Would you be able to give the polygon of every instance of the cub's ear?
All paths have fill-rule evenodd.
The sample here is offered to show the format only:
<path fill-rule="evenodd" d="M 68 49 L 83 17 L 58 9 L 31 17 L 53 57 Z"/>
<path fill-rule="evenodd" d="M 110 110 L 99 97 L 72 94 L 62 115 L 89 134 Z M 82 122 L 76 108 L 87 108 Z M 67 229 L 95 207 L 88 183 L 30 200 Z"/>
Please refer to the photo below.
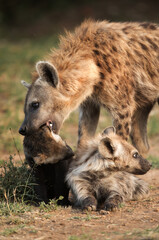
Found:
<path fill-rule="evenodd" d="M 36 69 L 39 75 L 42 79 L 42 80 L 47 82 L 53 86 L 54 87 L 56 87 L 58 83 L 59 79 L 58 78 L 58 74 L 56 69 L 53 65 L 48 62 L 44 61 L 39 61 L 36 65 Z"/>
<path fill-rule="evenodd" d="M 31 84 L 26 82 L 23 80 L 21 80 L 21 84 L 28 89 L 30 88 Z"/>
<path fill-rule="evenodd" d="M 114 126 L 110 127 L 108 127 L 105 129 L 104 130 L 102 133 L 102 136 L 104 136 L 108 135 L 112 133 L 116 134 L 116 130 Z"/>
<path fill-rule="evenodd" d="M 115 147 L 112 140 L 108 137 L 103 138 L 101 141 L 100 141 L 98 149 L 100 154 L 105 158 L 107 158 L 112 159 L 114 155 L 115 151 Z"/>

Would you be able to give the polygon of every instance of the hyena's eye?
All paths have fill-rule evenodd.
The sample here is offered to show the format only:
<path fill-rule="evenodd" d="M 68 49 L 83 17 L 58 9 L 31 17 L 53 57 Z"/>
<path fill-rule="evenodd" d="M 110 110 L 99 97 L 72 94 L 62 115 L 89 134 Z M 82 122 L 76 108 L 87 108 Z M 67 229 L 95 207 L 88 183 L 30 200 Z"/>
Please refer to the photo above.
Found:
<path fill-rule="evenodd" d="M 138 152 L 136 152 L 133 154 L 133 158 L 138 158 L 139 156 Z"/>
<path fill-rule="evenodd" d="M 39 102 L 32 102 L 31 105 L 32 109 L 34 109 L 34 110 L 38 108 L 39 108 Z"/>

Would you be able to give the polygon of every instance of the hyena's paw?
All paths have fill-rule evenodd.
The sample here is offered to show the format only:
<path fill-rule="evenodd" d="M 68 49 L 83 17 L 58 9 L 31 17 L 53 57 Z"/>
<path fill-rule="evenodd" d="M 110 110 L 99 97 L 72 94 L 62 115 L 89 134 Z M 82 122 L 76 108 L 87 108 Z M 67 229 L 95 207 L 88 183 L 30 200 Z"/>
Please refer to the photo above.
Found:
<path fill-rule="evenodd" d="M 89 198 L 84 199 L 81 206 L 82 210 L 95 211 L 96 211 L 96 207 L 97 203 L 95 198 L 87 197 Z"/>
<path fill-rule="evenodd" d="M 116 211 L 118 209 L 118 205 L 113 203 L 106 203 L 104 209 L 107 211 Z"/>
<path fill-rule="evenodd" d="M 116 211 L 118 208 L 120 203 L 123 201 L 121 196 L 117 195 L 117 196 L 112 197 L 114 198 L 110 198 L 110 199 L 105 201 L 105 208 L 103 208 L 107 211 Z"/>

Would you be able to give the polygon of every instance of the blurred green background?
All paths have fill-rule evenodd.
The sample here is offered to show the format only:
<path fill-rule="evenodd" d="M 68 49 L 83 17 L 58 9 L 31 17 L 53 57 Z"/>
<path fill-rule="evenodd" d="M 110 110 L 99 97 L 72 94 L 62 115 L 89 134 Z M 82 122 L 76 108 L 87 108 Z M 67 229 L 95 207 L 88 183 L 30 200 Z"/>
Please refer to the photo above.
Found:
<path fill-rule="evenodd" d="M 0 159 L 6 159 L 11 154 L 17 154 L 16 146 L 22 155 L 22 145 L 23 137 L 18 134 L 18 129 L 24 119 L 23 108 L 26 91 L 24 87 L 20 84 L 20 80 L 31 81 L 31 72 L 34 70 L 35 64 L 38 60 L 42 60 L 45 55 L 49 52 L 50 48 L 58 46 L 58 38 L 59 34 L 63 34 L 64 29 L 73 30 L 73 28 L 87 18 L 92 18 L 98 20 L 106 19 L 112 21 L 146 21 L 159 22 L 159 1 L 123 0 L 83 0 L 79 1 L 67 0 L 56 1 L 46 0 L 33 0 L 14 0 L 10 1 L 6 0 L 0 0 Z M 65 123 L 60 133 L 74 149 L 77 141 L 78 117 L 78 111 L 75 111 Z M 159 114 L 157 106 L 151 115 L 148 127 L 149 138 L 151 138 L 152 152 L 150 152 L 151 158 L 156 160 L 159 154 L 155 147 L 159 141 L 158 137 L 159 131 Z M 100 131 L 107 126 L 111 124 L 111 117 L 102 109 L 98 131 Z"/>

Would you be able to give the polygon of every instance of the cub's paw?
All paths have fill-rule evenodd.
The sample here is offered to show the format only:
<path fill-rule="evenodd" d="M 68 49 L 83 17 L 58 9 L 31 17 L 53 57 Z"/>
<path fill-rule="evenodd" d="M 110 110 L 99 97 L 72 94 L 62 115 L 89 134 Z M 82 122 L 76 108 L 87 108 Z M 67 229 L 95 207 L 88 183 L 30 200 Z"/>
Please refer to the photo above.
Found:
<path fill-rule="evenodd" d="M 106 203 L 104 209 L 104 210 L 109 211 L 117 211 L 118 207 L 118 205 L 114 203 Z"/>
<path fill-rule="evenodd" d="M 116 195 L 112 198 L 110 198 L 105 201 L 105 210 L 108 211 L 116 211 L 118 208 L 120 203 L 124 202 L 123 201 L 122 197 L 120 195 Z"/>
<path fill-rule="evenodd" d="M 97 203 L 95 198 L 91 197 L 93 198 L 89 197 L 85 199 L 84 199 L 81 206 L 82 208 L 82 210 L 95 211 L 96 211 L 96 207 Z"/>
<path fill-rule="evenodd" d="M 88 205 L 90 206 L 86 206 L 82 209 L 84 210 L 91 211 L 96 211 L 96 206 L 94 205 Z"/>

